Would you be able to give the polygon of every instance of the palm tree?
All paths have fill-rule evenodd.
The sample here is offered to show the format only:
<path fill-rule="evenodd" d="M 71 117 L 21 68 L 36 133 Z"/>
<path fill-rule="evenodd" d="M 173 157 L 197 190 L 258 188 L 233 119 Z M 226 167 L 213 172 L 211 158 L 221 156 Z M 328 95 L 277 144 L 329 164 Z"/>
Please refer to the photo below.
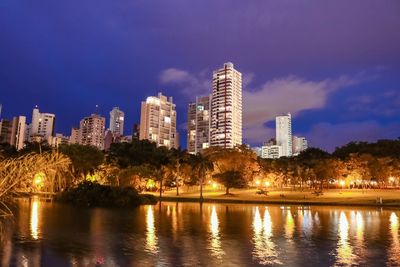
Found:
<path fill-rule="evenodd" d="M 197 154 L 191 158 L 190 163 L 192 167 L 192 169 L 196 175 L 199 181 L 200 185 L 200 201 L 203 201 L 203 189 L 204 179 L 206 175 L 208 172 L 213 170 L 214 166 L 213 167 L 213 162 L 210 160 L 208 156 L 203 156 L 205 155 L 199 153 Z"/>

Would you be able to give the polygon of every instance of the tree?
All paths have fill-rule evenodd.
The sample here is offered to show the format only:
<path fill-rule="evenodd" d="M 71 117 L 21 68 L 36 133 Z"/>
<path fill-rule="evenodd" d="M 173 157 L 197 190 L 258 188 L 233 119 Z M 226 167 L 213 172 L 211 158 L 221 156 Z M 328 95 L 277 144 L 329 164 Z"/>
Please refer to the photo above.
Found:
<path fill-rule="evenodd" d="M 225 186 L 226 190 L 226 195 L 227 195 L 231 194 L 229 192 L 230 188 L 241 188 L 246 187 L 247 183 L 247 182 L 243 174 L 239 171 L 229 170 L 231 171 L 227 171 L 220 173 L 216 174 L 213 176 L 217 181 Z"/>
<path fill-rule="evenodd" d="M 60 152 L 66 155 L 71 159 L 72 165 L 72 171 L 75 177 L 80 176 L 86 177 L 86 174 L 93 173 L 95 169 L 99 167 L 104 161 L 104 153 L 97 148 L 93 146 L 89 146 L 77 144 L 73 144 L 71 145 L 64 145 L 60 146 Z"/>
<path fill-rule="evenodd" d="M 175 178 L 176 191 L 176 195 L 179 196 L 179 190 L 181 170 L 180 171 L 181 166 L 187 159 L 187 154 L 186 150 L 181 150 L 180 148 L 176 149 L 175 150 L 174 148 L 170 150 L 171 167 L 173 171 L 173 174 Z"/>
<path fill-rule="evenodd" d="M 193 155 L 190 159 L 190 163 L 200 185 L 200 201 L 203 201 L 203 186 L 205 178 L 208 172 L 213 170 L 214 169 L 214 165 L 213 163 L 208 156 L 206 156 L 200 153 L 199 153 L 195 155 Z"/>

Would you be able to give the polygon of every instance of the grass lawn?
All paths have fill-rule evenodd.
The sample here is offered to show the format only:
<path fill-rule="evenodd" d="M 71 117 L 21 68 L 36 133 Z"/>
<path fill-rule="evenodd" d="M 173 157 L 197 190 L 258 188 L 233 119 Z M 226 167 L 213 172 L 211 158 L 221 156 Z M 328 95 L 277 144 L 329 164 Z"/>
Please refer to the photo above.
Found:
<path fill-rule="evenodd" d="M 219 202 L 232 202 L 255 203 L 280 203 L 307 204 L 330 205 L 371 205 L 376 206 L 377 198 L 382 198 L 382 206 L 400 206 L 400 190 L 388 189 L 370 189 L 366 190 L 356 189 L 334 189 L 324 190 L 322 195 L 317 196 L 313 194 L 314 190 L 294 191 L 290 189 L 278 190 L 280 189 L 268 189 L 268 195 L 261 195 L 256 193 L 257 189 L 230 189 L 231 195 L 225 195 L 224 189 L 205 189 L 203 192 L 204 201 Z M 163 199 L 167 200 L 186 201 L 199 201 L 199 193 L 198 189 L 190 189 L 183 187 L 180 190 L 180 195 L 176 197 L 176 190 L 174 189 L 163 192 Z M 160 193 L 152 193 L 158 196 Z"/>

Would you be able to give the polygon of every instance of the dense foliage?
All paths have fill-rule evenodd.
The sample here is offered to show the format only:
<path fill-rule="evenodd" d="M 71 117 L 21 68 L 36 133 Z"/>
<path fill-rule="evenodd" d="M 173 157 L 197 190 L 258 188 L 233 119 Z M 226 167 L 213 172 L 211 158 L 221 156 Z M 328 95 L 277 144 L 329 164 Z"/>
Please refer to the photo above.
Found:
<path fill-rule="evenodd" d="M 45 172 L 43 183 L 47 185 L 55 184 L 56 186 L 44 186 L 40 189 L 53 188 L 56 192 L 66 188 L 74 188 L 86 180 L 115 188 L 124 188 L 129 187 L 139 192 L 144 191 L 158 191 L 161 198 L 163 190 L 175 188 L 178 196 L 180 187 L 184 186 L 188 188 L 196 186 L 200 189 L 200 198 L 202 198 L 203 187 L 217 183 L 225 187 L 228 195 L 231 188 L 241 188 L 252 186 L 290 187 L 294 190 L 309 188 L 319 189 L 344 187 L 353 188 L 371 188 L 400 187 L 400 140 L 381 140 L 375 143 L 353 142 L 338 148 L 331 154 L 320 149 L 310 148 L 295 157 L 274 159 L 259 159 L 254 152 L 244 145 L 231 149 L 225 149 L 218 147 L 212 147 L 205 150 L 202 154 L 192 155 L 181 149 L 168 149 L 164 147 L 157 147 L 155 143 L 144 140 L 135 139 L 130 143 L 119 143 L 113 144 L 108 152 L 101 151 L 94 147 L 79 145 L 63 145 L 58 148 L 51 148 L 44 143 L 36 144 L 27 144 L 26 148 L 18 152 L 8 145 L 0 144 L 0 163 L 7 164 L 13 163 L 19 174 L 24 172 L 23 164 L 20 158 L 29 155 L 62 155 L 68 158 L 68 162 L 59 173 L 56 180 L 53 172 L 46 168 L 45 157 L 33 157 L 36 161 L 42 158 L 41 165 L 33 171 L 25 172 L 26 181 L 34 179 L 35 175 Z M 10 173 L 6 170 L 0 170 L 0 182 L 10 178 Z M 84 199 L 82 203 L 92 203 L 90 199 Z M 102 194 L 108 192 L 105 188 L 98 189 L 96 184 L 96 190 L 105 190 Z M 20 188 L 26 185 L 19 183 Z M 36 166 L 34 161 L 31 166 Z"/>
<path fill-rule="evenodd" d="M 144 204 L 156 204 L 157 201 L 153 195 L 142 195 L 138 193 L 138 191 L 131 187 L 119 187 L 103 185 L 87 181 L 80 184 L 76 187 L 72 188 L 60 193 L 57 197 L 58 201 L 72 204 L 83 207 L 132 207 Z"/>

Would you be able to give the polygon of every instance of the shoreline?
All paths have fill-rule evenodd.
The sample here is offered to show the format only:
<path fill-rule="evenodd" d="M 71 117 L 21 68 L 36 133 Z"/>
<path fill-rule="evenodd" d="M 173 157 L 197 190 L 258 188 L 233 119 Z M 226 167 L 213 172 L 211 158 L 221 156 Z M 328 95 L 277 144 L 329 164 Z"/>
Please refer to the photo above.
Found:
<path fill-rule="evenodd" d="M 289 205 L 312 206 L 347 206 L 370 207 L 383 208 L 387 207 L 392 208 L 400 208 L 400 203 L 387 203 L 383 202 L 382 204 L 370 203 L 348 202 L 338 202 L 306 201 L 288 201 L 266 200 L 259 200 L 237 199 L 225 199 L 207 198 L 203 198 L 203 203 L 215 203 L 238 204 L 255 204 L 278 205 Z M 184 202 L 199 203 L 201 202 L 199 198 L 181 197 L 161 197 L 157 197 L 158 201 L 163 202 Z"/>

